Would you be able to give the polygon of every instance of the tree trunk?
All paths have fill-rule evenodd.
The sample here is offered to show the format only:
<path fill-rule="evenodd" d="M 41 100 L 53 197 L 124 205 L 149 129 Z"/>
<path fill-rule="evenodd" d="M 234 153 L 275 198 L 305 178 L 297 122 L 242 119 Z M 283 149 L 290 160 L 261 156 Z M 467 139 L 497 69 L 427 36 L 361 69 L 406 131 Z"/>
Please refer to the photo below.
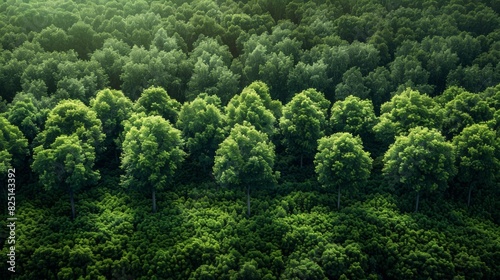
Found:
<path fill-rule="evenodd" d="M 468 208 L 470 205 L 471 195 L 473 187 L 472 185 L 470 186 L 469 187 L 468 196 L 468 200 L 467 204 Z"/>
<path fill-rule="evenodd" d="M 337 206 L 339 210 L 340 208 L 340 195 L 341 197 L 340 190 L 340 185 L 338 188 L 338 197 Z"/>
<path fill-rule="evenodd" d="M 303 165 L 303 154 L 301 154 L 300 157 L 300 166 L 302 169 Z"/>
<path fill-rule="evenodd" d="M 152 207 L 153 213 L 156 213 L 156 201 L 155 188 L 153 188 L 152 193 L 152 201 L 153 205 L 152 203 L 153 206 Z"/>
<path fill-rule="evenodd" d="M 419 201 L 419 197 L 420 193 L 418 190 L 416 200 L 416 205 L 415 212 L 418 212 Z"/>
<path fill-rule="evenodd" d="M 247 187 L 247 214 L 249 218 L 250 216 L 250 192 L 249 194 L 250 190 L 250 187 Z"/>
<path fill-rule="evenodd" d="M 74 220 L 76 215 L 75 209 L 74 198 L 73 190 L 70 187 L 69 193 L 70 191 L 70 198 L 72 213 L 72 220 Z"/>

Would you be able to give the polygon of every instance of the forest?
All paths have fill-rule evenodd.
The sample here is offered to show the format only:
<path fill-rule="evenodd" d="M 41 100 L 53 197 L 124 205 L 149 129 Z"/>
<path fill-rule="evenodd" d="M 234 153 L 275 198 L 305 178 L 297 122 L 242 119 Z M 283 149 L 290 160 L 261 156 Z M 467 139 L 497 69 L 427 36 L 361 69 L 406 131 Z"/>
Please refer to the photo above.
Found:
<path fill-rule="evenodd" d="M 136 1 L 114 0 L 7 0 L 0 3 L 0 256 L 0 279 L 264 279 L 269 280 L 322 279 L 500 279 L 500 0 L 313 0 L 196 0 Z"/>

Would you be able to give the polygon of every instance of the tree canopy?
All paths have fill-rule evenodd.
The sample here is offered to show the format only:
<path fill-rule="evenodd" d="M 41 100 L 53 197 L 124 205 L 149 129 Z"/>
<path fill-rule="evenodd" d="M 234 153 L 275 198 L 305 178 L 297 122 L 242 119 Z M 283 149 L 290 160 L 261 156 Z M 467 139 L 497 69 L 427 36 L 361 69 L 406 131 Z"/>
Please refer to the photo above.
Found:
<path fill-rule="evenodd" d="M 273 170 L 275 155 L 274 146 L 269 140 L 266 134 L 257 130 L 247 122 L 242 125 L 236 124 L 231 131 L 228 137 L 220 144 L 219 148 L 216 152 L 215 163 L 213 170 L 215 178 L 219 184 L 226 186 L 231 186 L 244 187 L 247 191 L 247 215 L 250 216 L 250 190 L 252 186 L 259 187 L 275 184 L 279 174 Z"/>
<path fill-rule="evenodd" d="M 500 142 L 498 136 L 494 131 L 490 129 L 484 124 L 474 124 L 463 129 L 461 133 L 453 138 L 453 143 L 456 148 L 458 172 L 457 178 L 460 183 L 468 185 L 468 195 L 467 204 L 470 205 L 472 191 L 476 188 L 492 188 L 498 179 L 498 171 L 500 167 Z"/>
<path fill-rule="evenodd" d="M 168 121 L 159 116 L 152 116 L 136 115 L 132 117 L 131 126 L 126 128 L 125 138 L 123 144 L 123 151 L 121 161 L 121 167 L 125 173 L 122 177 L 122 186 L 143 189 L 152 193 L 153 213 L 157 211 L 156 204 L 156 191 L 161 191 L 169 186 L 179 165 L 184 159 L 185 153 L 181 148 L 183 144 L 180 131 L 172 126 Z"/>
<path fill-rule="evenodd" d="M 384 166 L 383 171 L 386 179 L 389 184 L 395 187 L 401 187 L 412 190 L 416 193 L 416 202 L 415 211 L 418 211 L 420 194 L 434 192 L 442 190 L 447 187 L 447 183 L 456 173 L 456 168 L 454 164 L 455 156 L 453 147 L 450 143 L 446 142 L 443 136 L 436 130 L 418 126 L 409 131 L 408 135 L 397 136 L 395 142 L 389 149 L 384 156 Z"/>
<path fill-rule="evenodd" d="M 315 157 L 315 170 L 318 175 L 318 180 L 324 187 L 337 189 L 338 196 L 337 199 L 337 208 L 340 208 L 341 187 L 355 188 L 366 183 L 371 171 L 372 163 L 369 153 L 364 151 L 362 141 L 358 138 L 354 137 L 349 133 L 337 133 L 330 136 L 319 139 L 318 144 L 318 152 Z"/>
<path fill-rule="evenodd" d="M 16 224 L 16 229 L 0 228 L 0 254 L 10 258 L 0 263 L 6 279 L 336 279 L 500 279 L 500 199 L 498 141 L 500 134 L 500 13 L 499 0 L 457 1 L 389 1 L 385 0 L 329 1 L 270 0 L 74 1 L 8 0 L 0 2 L 0 181 L 0 218 Z"/>

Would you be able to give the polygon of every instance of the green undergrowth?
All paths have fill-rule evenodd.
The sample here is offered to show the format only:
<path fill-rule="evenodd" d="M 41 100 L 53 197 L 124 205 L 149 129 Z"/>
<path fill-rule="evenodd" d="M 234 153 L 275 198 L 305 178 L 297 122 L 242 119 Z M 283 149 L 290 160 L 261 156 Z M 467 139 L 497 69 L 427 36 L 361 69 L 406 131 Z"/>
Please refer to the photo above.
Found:
<path fill-rule="evenodd" d="M 105 175 L 100 184 L 79 194 L 76 201 L 77 217 L 71 222 L 69 200 L 66 193 L 42 193 L 30 199 L 28 194 L 36 185 L 26 186 L 18 196 L 16 239 L 16 279 L 315 279 L 360 278 L 383 279 L 492 279 L 500 277 L 500 236 L 497 224 L 446 202 L 437 207 L 423 203 L 422 213 L 402 212 L 391 194 L 352 195 L 343 198 L 340 211 L 336 209 L 336 196 L 323 191 L 312 182 L 282 184 L 276 187 L 251 193 L 252 215 L 247 217 L 244 190 L 219 188 L 213 183 L 206 183 L 176 186 L 173 190 L 158 194 L 158 213 L 152 215 L 150 201 L 144 194 L 119 188 L 119 179 Z M 5 246 L 0 253 L 5 256 L 8 252 Z"/>

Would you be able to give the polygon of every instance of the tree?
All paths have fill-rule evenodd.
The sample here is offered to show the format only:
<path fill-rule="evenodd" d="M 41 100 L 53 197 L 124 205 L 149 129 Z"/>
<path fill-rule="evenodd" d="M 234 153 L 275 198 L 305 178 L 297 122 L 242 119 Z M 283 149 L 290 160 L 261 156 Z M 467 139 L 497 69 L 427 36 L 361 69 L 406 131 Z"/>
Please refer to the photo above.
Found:
<path fill-rule="evenodd" d="M 318 140 L 318 151 L 314 159 L 315 169 L 318 176 L 318 180 L 325 188 L 337 188 L 337 206 L 340 210 L 340 203 L 341 187 L 353 188 L 358 187 L 365 183 L 370 175 L 372 164 L 372 160 L 368 152 L 364 151 L 362 142 L 359 137 L 353 137 L 351 133 L 336 133 L 328 137 L 324 137 Z"/>
<path fill-rule="evenodd" d="M 167 89 L 171 95 L 181 100 L 184 98 L 184 92 L 187 81 L 191 75 L 192 63 L 186 59 L 186 55 L 179 49 L 174 49 L 167 52 L 155 47 L 147 50 L 143 47 L 134 46 L 130 52 L 125 64 L 123 66 L 123 70 L 119 77 L 123 82 L 121 88 L 127 96 L 133 100 L 136 100 L 141 92 L 148 88 L 155 86 Z"/>
<path fill-rule="evenodd" d="M 460 183 L 468 186 L 468 194 L 467 205 L 470 206 L 471 196 L 472 191 L 478 187 L 487 188 L 493 186 L 500 177 L 497 170 L 500 170 L 500 142 L 497 137 L 496 132 L 491 129 L 485 124 L 474 124 L 463 129 L 461 133 L 453 138 L 453 143 L 456 149 L 456 158 L 458 170 L 457 178 Z"/>
<path fill-rule="evenodd" d="M 326 120 L 329 101 L 318 95 L 316 91 L 312 90 L 308 90 L 295 95 L 290 102 L 283 107 L 283 115 L 280 119 L 279 127 L 283 136 L 283 142 L 289 153 L 300 157 L 300 166 L 302 167 L 304 158 L 312 157 L 317 146 L 317 140 L 323 136 L 327 124 Z"/>
<path fill-rule="evenodd" d="M 202 93 L 192 101 L 184 103 L 180 111 L 178 120 L 176 125 L 180 129 L 185 140 L 189 152 L 189 156 L 204 170 L 212 166 L 217 148 L 224 138 L 225 134 L 226 120 L 225 116 L 221 111 L 220 99 L 214 95 L 209 95 Z"/>
<path fill-rule="evenodd" d="M 297 280 L 302 279 L 321 280 L 326 279 L 323 269 L 315 262 L 309 258 L 304 258 L 299 261 L 295 259 L 290 259 L 282 275 L 282 279 L 286 279 Z"/>
<path fill-rule="evenodd" d="M 258 78 L 265 82 L 270 88 L 272 94 L 274 98 L 278 99 L 284 102 L 288 97 L 289 93 L 287 85 L 287 81 L 290 71 L 294 68 L 293 59 L 291 56 L 287 56 L 282 52 L 277 53 L 272 53 L 268 54 L 264 64 L 258 65 Z"/>
<path fill-rule="evenodd" d="M 433 87 L 428 84 L 429 72 L 423 68 L 419 60 L 412 56 L 398 56 L 390 63 L 390 67 L 391 77 L 394 85 L 399 85 L 400 89 L 404 90 L 406 88 L 410 87 L 422 92 L 429 94 L 433 92 Z"/>
<path fill-rule="evenodd" d="M 162 116 L 165 120 L 169 120 L 171 123 L 175 123 L 177 120 L 178 114 L 181 104 L 176 100 L 171 98 L 163 88 L 157 87 L 150 87 L 142 92 L 141 97 L 135 102 L 134 108 L 136 112 L 143 112 L 150 116 L 155 115 Z"/>
<path fill-rule="evenodd" d="M 68 40 L 69 40 L 68 36 L 64 30 L 53 25 L 45 28 L 39 33 L 35 36 L 34 41 L 38 42 L 45 50 L 50 52 L 57 51 L 66 51 L 68 47 Z"/>
<path fill-rule="evenodd" d="M 322 112 L 326 119 L 328 116 L 328 112 L 330 108 L 331 104 L 331 102 L 325 98 L 325 95 L 321 92 L 313 88 L 309 88 L 301 92 L 303 93 L 312 101 L 316 104 L 316 105 Z"/>
<path fill-rule="evenodd" d="M 327 64 L 322 60 L 320 60 L 311 64 L 307 64 L 302 62 L 297 63 L 294 68 L 290 72 L 288 78 L 287 84 L 289 92 L 298 92 L 310 88 L 314 88 L 319 90 L 323 92 L 331 87 L 331 79 L 328 78 L 327 73 Z"/>
<path fill-rule="evenodd" d="M 33 170 L 39 174 L 40 179 L 46 190 L 50 191 L 54 188 L 68 188 L 72 209 L 72 217 L 75 218 L 74 201 L 73 194 L 83 187 L 89 185 L 96 183 L 99 178 L 99 172 L 93 170 L 96 152 L 102 151 L 105 147 L 100 146 L 105 136 L 102 132 L 102 125 L 95 112 L 91 110 L 84 104 L 80 101 L 74 100 L 66 100 L 61 102 L 49 112 L 45 125 L 45 129 L 37 135 L 34 141 L 35 145 L 32 166 Z"/>
<path fill-rule="evenodd" d="M 121 89 L 121 84 L 120 77 L 123 72 L 125 64 L 127 63 L 128 55 L 130 53 L 131 49 L 126 43 L 122 41 L 115 38 L 108 38 L 104 43 L 103 47 L 95 51 L 92 55 L 91 60 L 98 62 L 108 77 L 110 87 L 114 89 Z"/>
<path fill-rule="evenodd" d="M 246 188 L 247 196 L 247 215 L 250 216 L 250 191 L 252 187 L 263 187 L 269 184 L 275 184 L 280 173 L 273 171 L 275 157 L 274 146 L 269 140 L 266 134 L 255 129 L 255 127 L 244 121 L 243 125 L 237 124 L 234 126 L 229 135 L 220 145 L 216 153 L 213 173 L 216 179 L 219 184 Z"/>
<path fill-rule="evenodd" d="M 253 89 L 260 97 L 263 102 L 264 106 L 274 114 L 275 118 L 277 118 L 281 117 L 282 109 L 282 103 L 278 100 L 273 100 L 271 96 L 270 90 L 266 83 L 265 83 L 261 81 L 254 81 L 249 85 L 242 90 L 251 89 Z"/>
<path fill-rule="evenodd" d="M 47 191 L 60 188 L 69 190 L 72 213 L 72 220 L 76 215 L 74 199 L 74 193 L 78 192 L 82 187 L 95 184 L 100 177 L 99 171 L 93 170 L 95 158 L 95 148 L 89 143 L 81 140 L 76 133 L 69 135 L 59 135 L 52 144 L 46 149 L 42 144 L 34 149 L 34 160 L 32 166 L 33 170 L 39 174 L 40 181 L 44 186 Z"/>
<path fill-rule="evenodd" d="M 337 100 L 342 100 L 351 95 L 364 99 L 368 98 L 369 90 L 363 83 L 363 78 L 361 72 L 358 67 L 353 67 L 345 72 L 342 78 L 342 83 L 339 83 L 336 87 L 335 96 Z"/>
<path fill-rule="evenodd" d="M 444 115 L 443 124 L 443 130 L 446 136 L 450 139 L 459 134 L 464 128 L 472 124 L 492 120 L 495 110 L 489 106 L 487 101 L 482 99 L 480 95 L 464 91 L 462 91 L 445 105 L 443 111 Z"/>
<path fill-rule="evenodd" d="M 380 108 L 382 104 L 388 101 L 391 97 L 390 93 L 394 91 L 395 89 L 390 73 L 385 67 L 377 67 L 374 71 L 370 72 L 365 78 L 365 82 L 366 86 L 370 89 L 370 97 L 369 99 L 373 102 L 375 111 L 377 114 L 380 112 Z"/>
<path fill-rule="evenodd" d="M 181 148 L 183 144 L 180 131 L 172 126 L 168 121 L 159 116 L 146 116 L 143 114 L 135 114 L 131 118 L 125 130 L 126 132 L 124 141 L 122 145 L 123 151 L 121 159 L 121 168 L 125 173 L 122 177 L 122 185 L 126 187 L 142 188 L 152 193 L 152 211 L 156 214 L 156 191 L 164 190 L 172 180 L 177 168 L 184 159 L 185 153 Z"/>
<path fill-rule="evenodd" d="M 419 204 L 420 194 L 433 192 L 447 187 L 447 181 L 455 175 L 456 171 L 454 163 L 455 158 L 452 144 L 445 141 L 445 138 L 435 129 L 420 127 L 411 128 L 408 135 L 401 135 L 396 137 L 395 143 L 390 146 L 383 159 L 384 164 L 383 171 L 385 178 L 390 186 L 401 186 L 405 188 L 416 192 L 416 203 L 415 210 L 417 213 Z"/>
<path fill-rule="evenodd" d="M 32 99 L 24 95 L 17 95 L 13 102 L 11 104 L 7 115 L 8 121 L 12 124 L 18 127 L 27 139 L 29 143 L 33 140 L 38 133 L 40 129 L 41 124 L 41 120 L 38 108 L 34 105 Z M 19 98 L 18 96 L 23 96 Z"/>
<path fill-rule="evenodd" d="M 373 126 L 378 122 L 374 112 L 373 103 L 369 100 L 363 100 L 358 97 L 352 96 L 348 96 L 346 99 L 335 102 L 331 110 L 330 122 L 333 132 L 348 132 L 356 136 L 356 135 L 361 136 L 365 143 L 373 133 Z"/>
<path fill-rule="evenodd" d="M 254 89 L 247 87 L 239 95 L 235 95 L 230 101 L 226 107 L 227 120 L 230 127 L 232 127 L 236 124 L 243 124 L 243 122 L 247 122 L 253 126 L 258 130 L 264 132 L 270 136 L 274 134 L 275 130 L 275 125 L 276 119 L 272 111 L 267 108 L 260 96 Z"/>
<path fill-rule="evenodd" d="M 14 168 L 20 165 L 25 161 L 25 157 L 29 154 L 28 148 L 28 142 L 20 130 L 14 125 L 10 123 L 7 119 L 0 115 L 0 155 L 1 153 L 0 162 L 0 174 L 6 174 L 9 168 Z"/>
<path fill-rule="evenodd" d="M 383 104 L 381 108 L 381 114 L 379 118 L 379 123 L 373 128 L 379 140 L 388 145 L 394 141 L 394 137 L 398 135 L 407 133 L 412 127 L 421 126 L 438 129 L 441 127 L 442 117 L 439 107 L 433 99 L 426 95 L 408 88 L 404 91 L 392 97 L 390 101 Z"/>
<path fill-rule="evenodd" d="M 76 51 L 81 59 L 87 59 L 93 51 L 100 47 L 102 43 L 101 39 L 97 33 L 93 29 L 90 25 L 82 21 L 79 21 L 72 26 L 68 31 L 68 45 L 73 47 Z"/>
<path fill-rule="evenodd" d="M 90 99 L 96 95 L 97 91 L 105 87 L 108 82 L 108 78 L 105 73 L 104 69 L 101 68 L 100 64 L 95 61 L 89 61 L 78 60 L 74 61 L 63 61 L 54 66 L 57 70 L 53 76 L 56 87 L 54 94 L 54 98 L 58 101 L 66 99 L 78 99 L 82 101 L 86 104 L 88 104 Z"/>
<path fill-rule="evenodd" d="M 103 131 L 106 136 L 104 145 L 107 147 L 114 146 L 115 157 L 116 155 L 116 149 L 119 140 L 118 138 L 123 129 L 122 122 L 130 118 L 133 103 L 121 91 L 115 90 L 105 89 L 98 92 L 95 98 L 93 98 L 90 102 L 91 109 L 95 112 L 102 123 Z"/>
<path fill-rule="evenodd" d="M 102 122 L 97 118 L 97 114 L 80 101 L 76 100 L 64 100 L 51 110 L 48 115 L 45 124 L 45 129 L 37 135 L 34 141 L 35 145 L 41 145 L 45 148 L 49 148 L 58 136 L 65 135 L 69 136 L 75 133 L 81 141 L 100 151 L 105 148 L 100 145 L 106 136 L 102 132 Z"/>
<path fill-rule="evenodd" d="M 188 83 L 188 99 L 193 99 L 200 93 L 205 92 L 209 94 L 215 94 L 219 96 L 224 104 L 237 92 L 238 92 L 240 75 L 233 72 L 224 62 L 224 58 L 219 56 L 216 54 L 211 54 L 205 53 L 206 55 L 198 57 L 194 65 L 194 71 Z"/>

